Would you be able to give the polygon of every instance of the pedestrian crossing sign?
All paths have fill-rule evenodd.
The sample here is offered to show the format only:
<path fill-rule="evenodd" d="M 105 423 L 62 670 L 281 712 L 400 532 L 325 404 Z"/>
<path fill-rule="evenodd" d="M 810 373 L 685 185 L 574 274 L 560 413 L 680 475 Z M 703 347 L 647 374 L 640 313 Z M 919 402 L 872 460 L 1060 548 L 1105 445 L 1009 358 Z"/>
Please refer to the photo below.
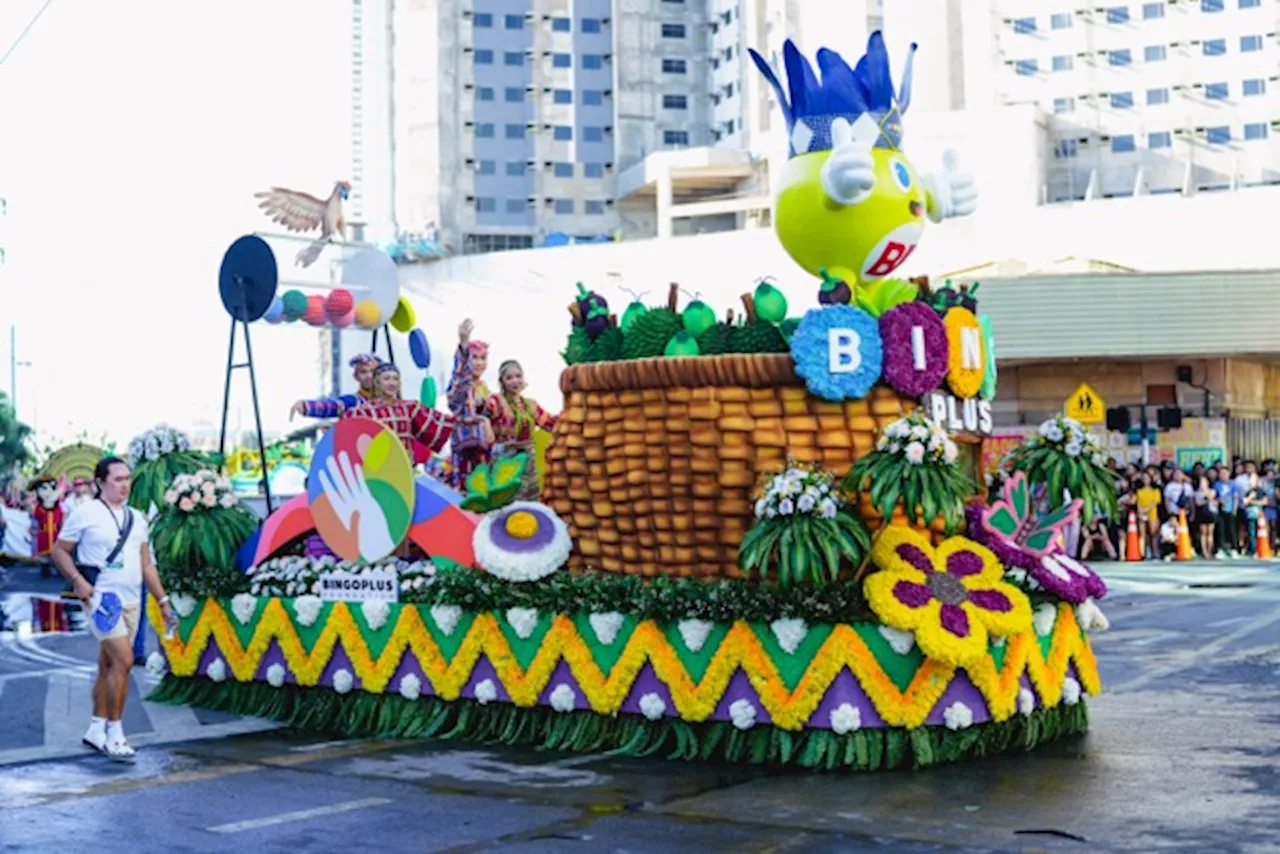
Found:
<path fill-rule="evenodd" d="M 1106 405 L 1105 400 L 1087 383 L 1081 383 L 1077 388 L 1067 399 L 1064 404 L 1064 411 L 1066 416 L 1083 424 L 1100 424 L 1105 421 Z"/>

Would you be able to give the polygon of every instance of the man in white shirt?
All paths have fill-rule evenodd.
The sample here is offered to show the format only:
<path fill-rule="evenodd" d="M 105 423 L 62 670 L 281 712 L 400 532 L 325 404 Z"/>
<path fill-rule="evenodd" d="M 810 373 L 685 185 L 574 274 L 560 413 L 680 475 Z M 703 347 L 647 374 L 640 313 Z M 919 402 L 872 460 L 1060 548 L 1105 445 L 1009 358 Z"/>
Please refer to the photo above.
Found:
<path fill-rule="evenodd" d="M 90 613 L 89 630 L 100 641 L 99 670 L 93 693 L 94 713 L 82 743 L 119 761 L 131 761 L 136 753 L 124 737 L 121 720 L 127 697 L 130 670 L 133 663 L 132 643 L 142 618 L 141 594 L 144 581 L 162 608 L 167 623 L 176 620 L 150 555 L 148 523 L 143 515 L 127 506 L 131 475 L 128 465 L 117 457 L 107 457 L 98 464 L 94 477 L 98 498 L 77 508 L 63 525 L 53 552 L 53 561 Z M 97 580 L 91 583 L 84 571 L 97 570 Z"/>
<path fill-rule="evenodd" d="M 1173 477 L 1164 489 L 1164 495 L 1165 507 L 1169 517 L 1175 520 L 1179 517 L 1180 511 L 1189 509 L 1192 503 L 1194 492 L 1184 471 L 1179 469 L 1174 471 Z"/>

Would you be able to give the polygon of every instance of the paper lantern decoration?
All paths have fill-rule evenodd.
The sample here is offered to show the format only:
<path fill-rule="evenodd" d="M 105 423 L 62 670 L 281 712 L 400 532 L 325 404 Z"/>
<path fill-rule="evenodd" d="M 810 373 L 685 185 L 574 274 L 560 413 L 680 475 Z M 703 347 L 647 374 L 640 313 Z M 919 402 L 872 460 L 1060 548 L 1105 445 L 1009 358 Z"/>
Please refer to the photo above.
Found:
<path fill-rule="evenodd" d="M 382 319 L 381 313 L 376 304 L 368 300 L 363 300 L 356 304 L 354 311 L 355 315 L 354 319 L 357 326 L 366 329 L 374 329 L 381 325 Z"/>
<path fill-rule="evenodd" d="M 318 295 L 306 296 L 307 305 L 302 318 L 308 324 L 314 326 L 322 326 L 326 324 L 327 318 L 325 311 L 324 298 Z"/>
<path fill-rule="evenodd" d="M 399 332 L 406 333 L 413 329 L 416 325 L 416 314 L 412 306 L 405 297 L 400 297 L 396 308 L 390 320 L 390 325 Z"/>
<path fill-rule="evenodd" d="M 409 345 L 411 357 L 419 369 L 427 370 L 430 365 L 430 352 L 427 338 L 421 329 L 414 329 L 409 335 Z"/>
<path fill-rule="evenodd" d="M 280 323 L 284 318 L 284 305 L 282 297 L 276 296 L 272 301 L 267 311 L 264 315 L 264 319 L 269 323 L 274 324 Z"/>
<path fill-rule="evenodd" d="M 422 405 L 430 409 L 434 408 L 438 395 L 437 386 L 434 378 L 428 376 L 423 379 L 420 389 L 420 401 Z"/>
<path fill-rule="evenodd" d="M 352 311 L 354 304 L 353 296 L 350 291 L 344 288 L 338 288 L 330 292 L 323 302 L 326 315 L 332 320 L 344 316 Z"/>
<path fill-rule="evenodd" d="M 282 297 L 283 314 L 285 322 L 293 322 L 302 318 L 308 307 L 307 297 L 298 290 L 294 289 L 286 292 Z"/>
<path fill-rule="evenodd" d="M 353 306 L 351 309 L 341 316 L 336 316 L 330 315 L 330 321 L 333 326 L 337 328 L 346 328 L 351 326 L 355 319 L 355 310 Z"/>

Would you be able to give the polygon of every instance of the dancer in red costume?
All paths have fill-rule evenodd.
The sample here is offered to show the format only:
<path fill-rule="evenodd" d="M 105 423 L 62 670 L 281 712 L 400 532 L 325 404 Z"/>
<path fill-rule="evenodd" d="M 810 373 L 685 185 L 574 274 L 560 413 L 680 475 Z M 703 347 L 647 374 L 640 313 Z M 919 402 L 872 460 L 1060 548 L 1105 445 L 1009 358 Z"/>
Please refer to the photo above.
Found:
<path fill-rule="evenodd" d="M 482 378 L 487 366 L 489 348 L 486 343 L 470 339 L 475 324 L 468 318 L 459 327 L 459 345 L 455 355 L 452 377 L 448 386 L 447 399 L 456 424 L 452 448 L 454 488 L 462 489 L 468 475 L 479 465 L 489 463 L 494 439 L 494 434 L 487 407 L 490 394 Z"/>
<path fill-rule="evenodd" d="M 535 460 L 535 450 L 533 436 L 535 428 L 552 431 L 558 418 L 546 411 L 535 400 L 521 395 L 526 387 L 522 366 L 514 359 L 502 363 L 499 369 L 500 392 L 489 398 L 486 409 L 491 413 L 496 442 L 494 454 L 509 455 L 527 453 L 529 460 L 516 501 L 538 501 L 540 496 Z"/>
<path fill-rule="evenodd" d="M 31 488 L 36 498 L 36 503 L 32 513 L 35 538 L 35 547 L 33 555 L 40 563 L 42 576 L 47 577 L 52 575 L 51 562 L 51 554 L 64 520 L 64 513 L 61 503 L 61 492 L 58 482 L 51 478 L 39 478 L 31 483 Z"/>
<path fill-rule="evenodd" d="M 449 441 L 455 430 L 454 420 L 452 416 L 425 407 L 420 402 L 400 397 L 401 374 L 395 364 L 383 363 L 375 370 L 374 384 L 377 400 L 362 404 L 344 413 L 344 417 L 366 418 L 379 422 L 394 432 L 400 439 L 411 459 L 413 458 L 413 444 L 415 440 L 423 444 L 433 452 L 437 452 Z"/>
<path fill-rule="evenodd" d="M 314 400 L 299 400 L 294 404 L 290 414 L 290 421 L 295 414 L 315 418 L 338 418 L 348 411 L 373 400 L 375 396 L 373 378 L 375 369 L 382 361 L 375 355 L 366 353 L 355 356 L 349 363 L 353 370 L 353 375 L 358 385 L 356 393 L 344 395 L 334 398 L 326 398 Z"/>

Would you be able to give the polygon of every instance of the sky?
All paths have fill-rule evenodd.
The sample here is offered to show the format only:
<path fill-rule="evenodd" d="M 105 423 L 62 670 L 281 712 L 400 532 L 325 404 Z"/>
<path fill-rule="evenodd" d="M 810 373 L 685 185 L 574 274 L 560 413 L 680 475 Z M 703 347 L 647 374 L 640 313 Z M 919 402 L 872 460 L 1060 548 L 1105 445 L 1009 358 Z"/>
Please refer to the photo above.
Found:
<path fill-rule="evenodd" d="M 121 443 L 161 420 L 188 428 L 203 420 L 216 424 L 221 411 L 229 322 L 217 295 L 217 273 L 223 251 L 239 235 L 259 229 L 277 230 L 259 213 L 252 193 L 277 184 L 325 196 L 335 180 L 349 177 L 349 0 L 54 0 L 0 70 L 0 197 L 7 200 L 7 216 L 0 218 L 0 241 L 8 261 L 0 270 L 0 387 L 9 392 L 9 326 L 17 325 L 18 358 L 33 364 L 18 370 L 18 415 L 48 439 L 106 435 Z M 317 331 L 304 327 L 275 327 L 251 326 L 266 430 L 286 427 L 290 402 L 319 392 Z M 44 0 L 0 1 L 0 57 L 44 4 Z M 247 378 L 241 371 L 233 383 L 231 423 L 253 424 Z"/>

